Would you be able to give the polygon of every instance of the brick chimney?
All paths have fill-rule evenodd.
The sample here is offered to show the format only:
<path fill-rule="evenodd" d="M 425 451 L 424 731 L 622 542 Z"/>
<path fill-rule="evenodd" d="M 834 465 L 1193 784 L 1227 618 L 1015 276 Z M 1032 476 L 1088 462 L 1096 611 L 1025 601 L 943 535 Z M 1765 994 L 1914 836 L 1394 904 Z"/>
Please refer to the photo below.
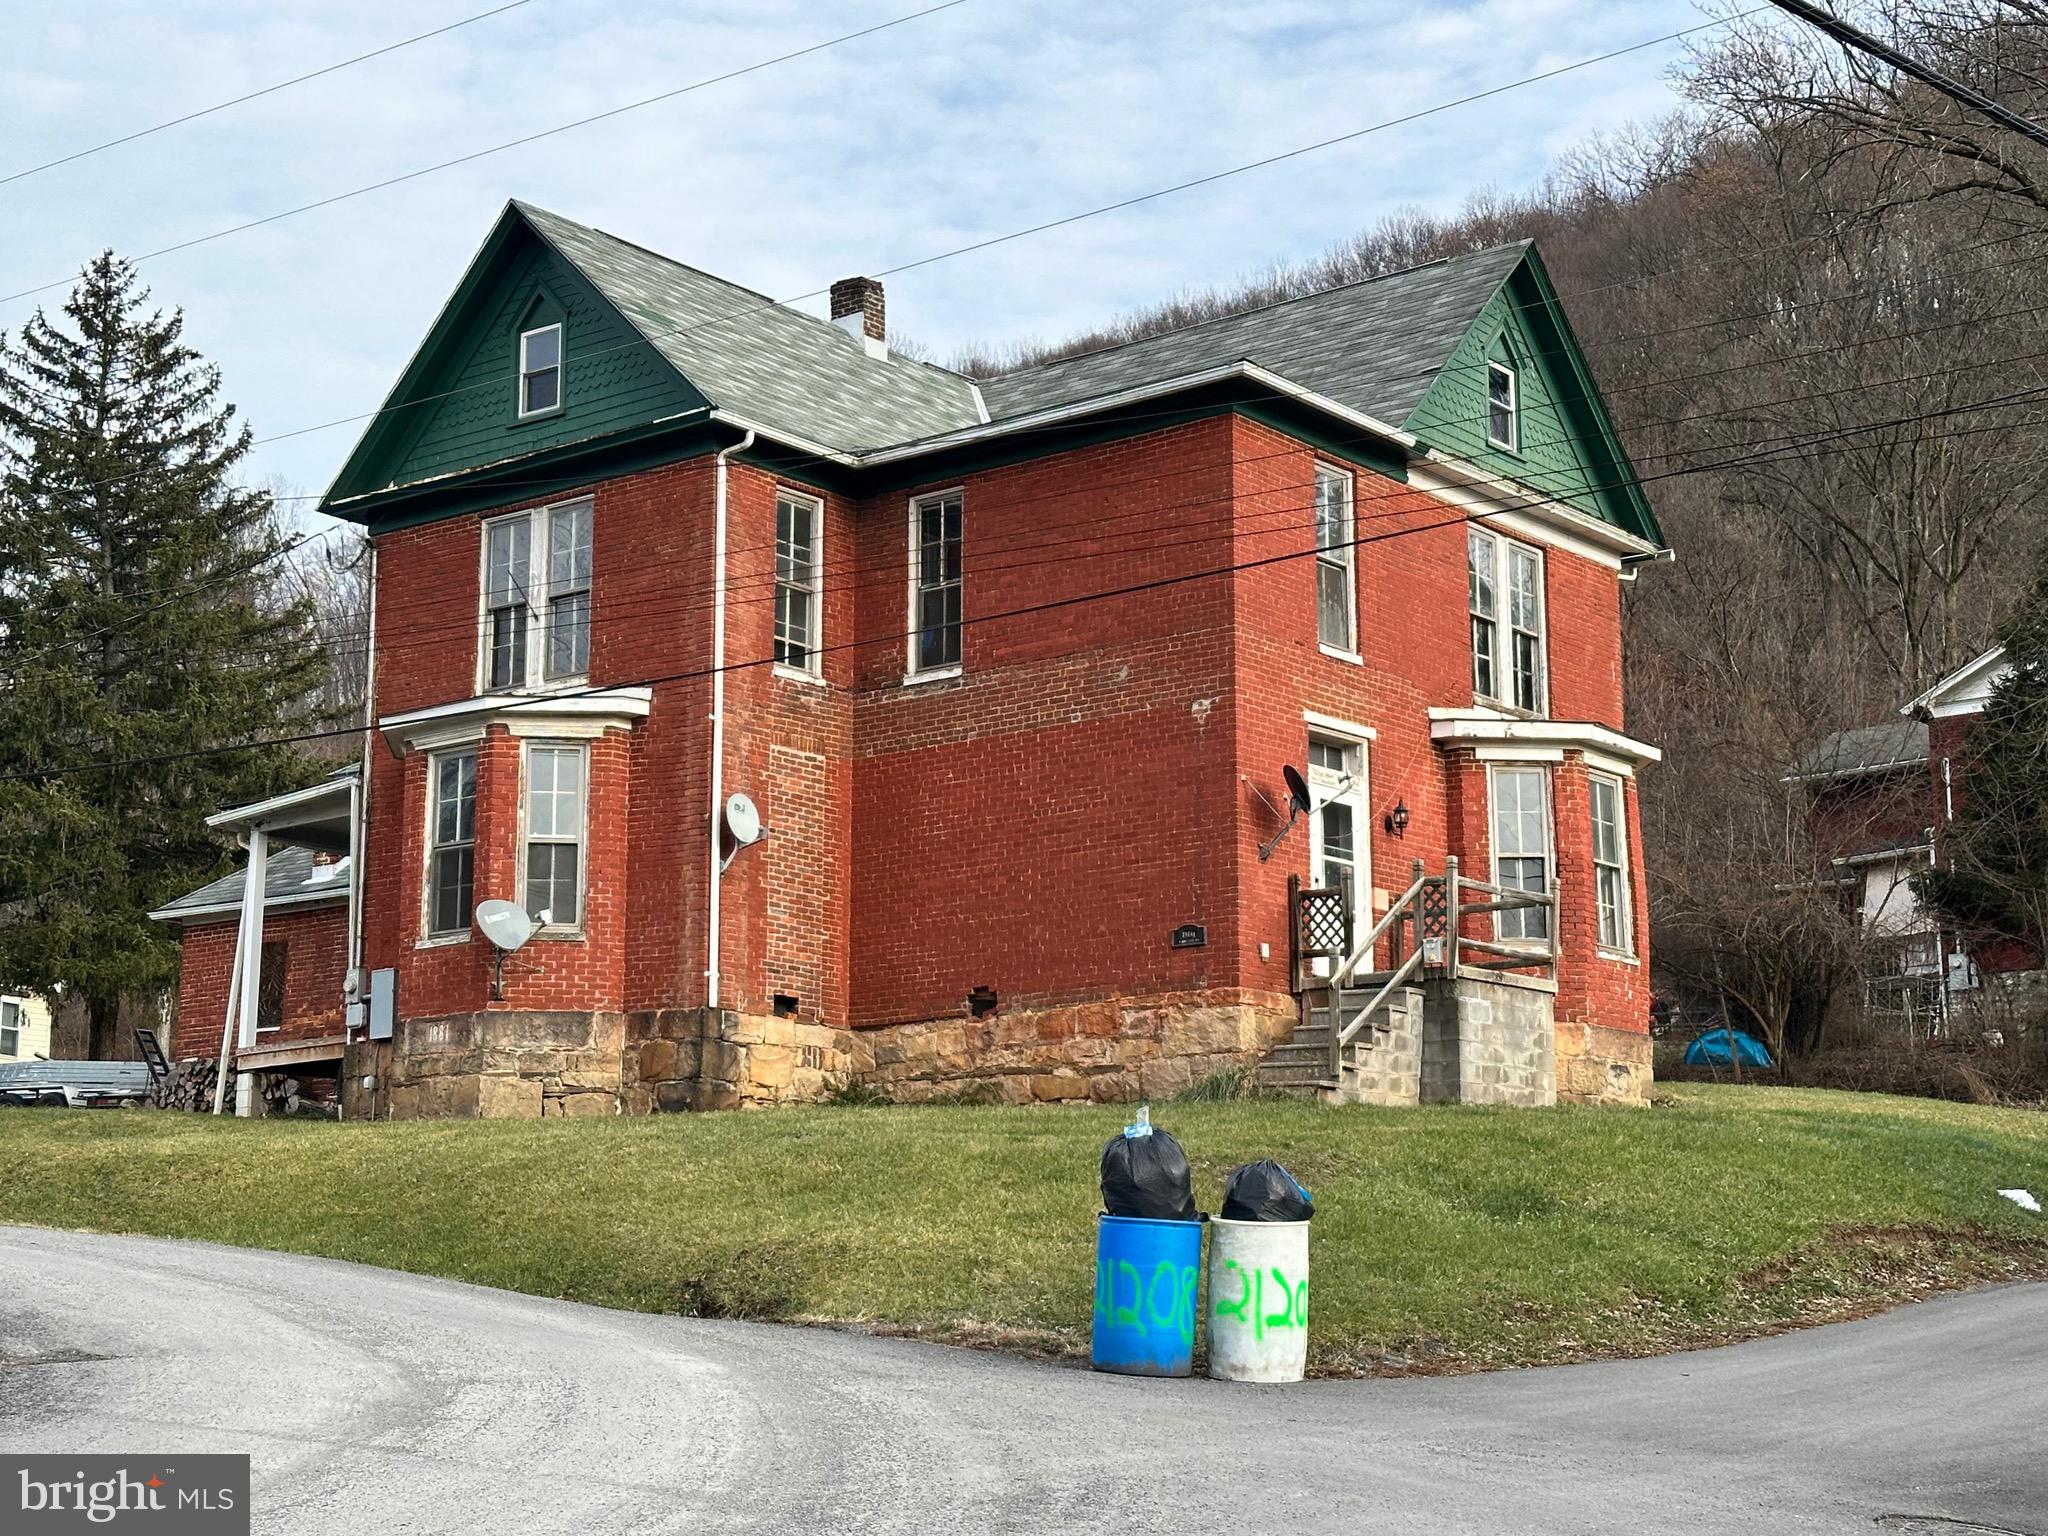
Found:
<path fill-rule="evenodd" d="M 853 277 L 836 281 L 830 289 L 830 311 L 832 320 L 853 335 L 861 338 L 870 357 L 886 357 L 886 315 L 883 285 L 877 280 L 866 277 Z"/>

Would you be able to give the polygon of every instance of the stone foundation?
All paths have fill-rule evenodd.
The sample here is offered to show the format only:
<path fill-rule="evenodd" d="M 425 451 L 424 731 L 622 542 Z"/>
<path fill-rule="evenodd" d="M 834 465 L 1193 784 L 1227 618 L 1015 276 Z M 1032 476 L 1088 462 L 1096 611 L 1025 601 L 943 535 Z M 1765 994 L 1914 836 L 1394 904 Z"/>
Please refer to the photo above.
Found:
<path fill-rule="evenodd" d="M 923 1103 L 960 1097 L 998 1103 L 1163 1101 L 1217 1071 L 1252 1067 L 1273 1046 L 1291 1037 L 1297 1019 L 1294 1001 L 1285 995 L 1218 991 L 1165 994 L 1139 999 L 1110 999 L 1030 1010 L 1006 1008 L 987 1017 L 928 1020 L 853 1032 L 853 1075 L 898 1102 Z"/>
<path fill-rule="evenodd" d="M 621 1096 L 621 1060 L 627 1019 L 619 1013 L 496 1011 L 401 1021 L 391 1042 L 360 1042 L 348 1046 L 344 1079 L 344 1114 L 350 1118 L 528 1118 L 619 1113 Z M 375 1088 L 363 1088 L 366 1075 L 376 1078 Z"/>
<path fill-rule="evenodd" d="M 348 1048 L 343 1110 L 349 1118 L 504 1118 L 746 1108 L 821 1101 L 842 1085 L 867 1085 L 894 1102 L 1106 1102 L 1169 1098 L 1216 1071 L 1251 1066 L 1294 1029 L 1295 1007 L 1286 995 L 1203 992 L 1108 1000 L 849 1030 L 805 1020 L 701 1009 L 595 1014 L 509 1010 L 401 1021 L 389 1043 L 360 1042 Z"/>
<path fill-rule="evenodd" d="M 1645 1032 L 1629 1031 L 1572 1021 L 1559 1021 L 1555 1026 L 1557 1100 L 1565 1103 L 1648 1105 L 1653 1084 L 1651 1037 Z"/>
<path fill-rule="evenodd" d="M 1559 1099 L 1554 1034 L 1555 985 L 1551 981 L 1504 973 L 1462 973 L 1454 979 L 1435 979 L 1424 983 L 1423 1033 L 1419 1094 L 1420 1102 L 1549 1106 Z"/>

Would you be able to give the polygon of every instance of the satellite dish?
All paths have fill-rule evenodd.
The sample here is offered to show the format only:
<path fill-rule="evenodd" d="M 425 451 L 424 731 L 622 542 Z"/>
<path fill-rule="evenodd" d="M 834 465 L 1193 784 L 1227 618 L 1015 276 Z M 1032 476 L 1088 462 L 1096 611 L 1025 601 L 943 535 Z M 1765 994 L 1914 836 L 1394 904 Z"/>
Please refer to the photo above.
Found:
<path fill-rule="evenodd" d="M 539 925 L 519 904 L 505 900 L 488 900 L 479 904 L 475 911 L 475 923 L 488 940 L 502 952 L 515 952 L 530 939 Z"/>
<path fill-rule="evenodd" d="M 1290 806 L 1290 822 L 1293 816 L 1311 810 L 1313 804 L 1310 790 L 1302 773 L 1290 764 L 1282 767 L 1282 775 L 1288 791 Z"/>
<path fill-rule="evenodd" d="M 763 836 L 763 827 L 759 810 L 749 796 L 743 793 L 733 793 L 725 804 L 725 821 L 726 829 L 734 843 L 740 846 L 750 846 Z"/>

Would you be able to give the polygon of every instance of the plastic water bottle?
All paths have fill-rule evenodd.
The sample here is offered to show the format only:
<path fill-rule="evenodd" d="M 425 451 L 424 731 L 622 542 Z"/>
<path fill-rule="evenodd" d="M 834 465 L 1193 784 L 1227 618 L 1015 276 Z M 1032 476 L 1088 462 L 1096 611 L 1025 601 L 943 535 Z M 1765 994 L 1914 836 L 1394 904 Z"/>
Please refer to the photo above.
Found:
<path fill-rule="evenodd" d="M 1149 1105 L 1141 1105 L 1137 1112 L 1135 1121 L 1123 1127 L 1123 1135 L 1128 1139 L 1149 1138 L 1153 1132 L 1149 1114 Z"/>

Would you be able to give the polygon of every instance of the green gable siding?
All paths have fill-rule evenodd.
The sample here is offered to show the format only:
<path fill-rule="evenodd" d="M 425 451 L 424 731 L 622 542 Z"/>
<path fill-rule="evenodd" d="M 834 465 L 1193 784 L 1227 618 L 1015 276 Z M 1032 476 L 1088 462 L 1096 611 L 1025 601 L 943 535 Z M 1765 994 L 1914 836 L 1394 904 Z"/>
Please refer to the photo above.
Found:
<path fill-rule="evenodd" d="M 1605 496 L 1588 490 L 1604 482 L 1586 449 L 1579 411 L 1572 409 L 1578 391 L 1569 368 L 1559 369 L 1553 339 L 1536 340 L 1512 285 L 1504 285 L 1485 305 L 1404 426 L 1431 446 L 1537 488 L 1605 520 L 1618 521 Z M 1486 434 L 1489 362 L 1506 362 L 1516 373 L 1519 414 L 1519 451 L 1511 452 L 1491 445 Z"/>
<path fill-rule="evenodd" d="M 418 408 L 391 410 L 335 492 L 343 496 L 435 478 L 628 430 L 708 403 L 583 277 L 529 233 L 519 228 L 497 253 L 487 253 L 472 290 L 457 299 L 398 396 L 423 400 Z M 521 421 L 517 411 L 518 340 L 521 330 L 558 321 L 563 324 L 562 410 Z"/>

